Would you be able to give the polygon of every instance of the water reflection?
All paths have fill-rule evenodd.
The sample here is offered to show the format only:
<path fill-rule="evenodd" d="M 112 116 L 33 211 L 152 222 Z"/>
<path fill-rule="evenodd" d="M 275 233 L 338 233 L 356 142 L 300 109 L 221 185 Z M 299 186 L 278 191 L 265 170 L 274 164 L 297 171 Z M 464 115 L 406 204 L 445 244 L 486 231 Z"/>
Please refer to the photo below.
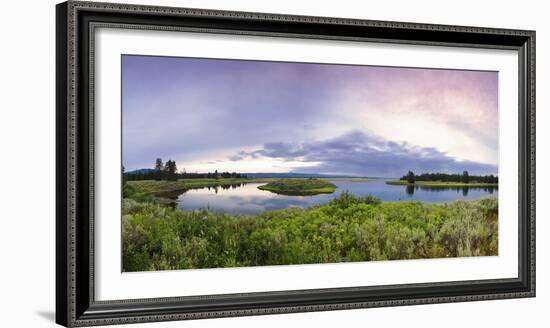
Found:
<path fill-rule="evenodd" d="M 491 195 L 498 190 L 498 187 L 488 186 L 479 187 L 463 186 L 414 186 L 408 185 L 404 187 L 406 194 L 410 197 L 415 195 L 415 191 L 421 190 L 423 192 L 435 192 L 454 191 L 457 193 L 461 193 L 463 197 L 467 197 L 470 190 L 478 190 L 489 195 Z"/>
<path fill-rule="evenodd" d="M 292 196 L 282 195 L 260 190 L 256 188 L 264 183 L 236 184 L 188 190 L 177 197 L 176 206 L 182 210 L 208 209 L 220 212 L 249 215 L 268 210 L 285 209 L 291 207 L 299 207 L 304 208 L 327 203 L 342 192 L 347 190 L 359 196 L 373 195 L 384 201 L 421 201 L 429 203 L 441 203 L 464 199 L 475 199 L 485 196 L 498 194 L 498 187 L 438 187 L 416 186 L 398 186 L 385 184 L 384 179 L 366 182 L 340 181 L 331 181 L 338 187 L 334 193 L 309 196 Z"/>
<path fill-rule="evenodd" d="M 207 189 L 208 191 L 212 191 L 211 190 L 216 194 L 218 194 L 218 192 L 221 188 L 221 190 L 236 189 L 244 185 L 243 183 L 236 183 L 232 184 L 229 184 L 217 186 L 208 186 L 200 189 Z M 184 191 L 184 193 L 186 192 L 188 191 Z"/>

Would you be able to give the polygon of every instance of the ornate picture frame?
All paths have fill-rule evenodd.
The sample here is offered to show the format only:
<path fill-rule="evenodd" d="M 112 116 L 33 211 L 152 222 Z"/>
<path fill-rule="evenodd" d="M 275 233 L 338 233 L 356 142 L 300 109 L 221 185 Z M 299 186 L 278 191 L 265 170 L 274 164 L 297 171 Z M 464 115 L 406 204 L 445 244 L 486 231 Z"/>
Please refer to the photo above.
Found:
<path fill-rule="evenodd" d="M 255 13 L 73 1 L 57 4 L 56 49 L 56 114 L 57 134 L 56 203 L 57 211 L 56 234 L 56 322 L 65 326 L 84 326 L 223 317 L 362 308 L 529 297 L 535 297 L 535 31 L 439 25 Z M 95 34 L 98 28 L 166 31 L 172 33 L 180 31 L 248 36 L 362 42 L 416 46 L 448 47 L 459 50 L 465 48 L 508 50 L 517 53 L 518 63 L 518 206 L 517 211 L 518 277 L 507 278 L 366 286 L 308 289 L 130 299 L 98 300 L 95 295 L 96 285 L 95 199 L 97 190 L 94 179 L 96 147 L 95 140 L 96 129 L 94 88 L 95 84 Z"/>

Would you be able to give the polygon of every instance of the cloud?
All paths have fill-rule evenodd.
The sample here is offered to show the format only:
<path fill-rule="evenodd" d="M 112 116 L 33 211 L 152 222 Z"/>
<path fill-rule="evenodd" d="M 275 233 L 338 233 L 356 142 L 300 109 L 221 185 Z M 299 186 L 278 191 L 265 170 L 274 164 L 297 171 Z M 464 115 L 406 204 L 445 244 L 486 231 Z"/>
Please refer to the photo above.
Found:
<path fill-rule="evenodd" d="M 339 113 L 341 119 L 338 123 L 357 128 L 360 123 L 370 131 L 385 138 L 396 141 L 405 141 L 420 146 L 435 147 L 454 157 L 466 160 L 496 164 L 498 160 L 498 76 L 497 72 L 414 69 L 401 69 L 378 67 L 370 67 L 368 74 L 358 75 L 356 80 L 350 79 L 347 86 L 340 95 Z"/>
<path fill-rule="evenodd" d="M 238 153 L 229 157 L 230 160 L 233 161 L 238 161 L 242 160 L 247 157 L 249 156 L 249 154 L 243 151 L 239 151 Z"/>
<path fill-rule="evenodd" d="M 247 167 L 254 170 L 271 170 L 290 166 L 290 162 L 311 162 L 317 157 L 325 159 L 318 169 L 357 172 L 366 172 L 358 167 L 365 158 L 357 158 L 358 165 L 352 166 L 351 162 L 330 166 L 339 158 L 328 158 L 337 153 L 351 160 L 360 154 L 371 157 L 369 163 L 382 156 L 375 151 L 387 148 L 394 153 L 393 159 L 402 153 L 420 152 L 446 163 L 453 162 L 458 166 L 476 162 L 498 164 L 498 73 L 491 72 L 385 67 L 228 60 L 124 55 L 122 59 L 122 105 L 123 163 L 128 170 L 151 167 L 157 157 L 176 160 L 178 164 L 204 171 L 203 164 L 233 167 L 248 157 Z M 376 136 L 348 136 L 349 131 L 369 131 Z M 206 163 L 223 157 L 224 163 Z M 262 160 L 276 157 L 277 161 Z M 472 161 L 461 163 L 457 159 Z M 375 172 L 382 171 L 382 164 Z M 424 149 L 414 148 L 411 143 Z M 394 164 L 386 163 L 389 169 Z"/>
<path fill-rule="evenodd" d="M 438 172 L 455 173 L 467 170 L 471 174 L 497 174 L 497 167 L 493 165 L 471 161 L 460 161 L 433 147 L 419 147 L 405 143 L 397 143 L 372 134 L 359 131 L 352 131 L 338 137 L 321 141 L 316 141 L 298 144 L 279 142 L 273 142 L 264 144 L 263 148 L 252 152 L 240 152 L 232 159 L 237 160 L 244 160 L 248 157 L 265 157 L 288 161 L 315 162 L 320 163 L 315 166 L 299 168 L 292 170 L 308 173 L 340 174 L 347 175 L 393 177 L 400 176 L 411 170 L 417 173 L 428 172 Z"/>

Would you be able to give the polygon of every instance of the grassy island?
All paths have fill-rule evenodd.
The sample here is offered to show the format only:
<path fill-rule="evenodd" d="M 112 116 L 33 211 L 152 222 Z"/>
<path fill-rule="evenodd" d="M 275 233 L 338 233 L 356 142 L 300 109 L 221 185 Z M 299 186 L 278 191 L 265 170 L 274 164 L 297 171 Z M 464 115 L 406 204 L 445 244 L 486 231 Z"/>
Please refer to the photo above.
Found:
<path fill-rule="evenodd" d="M 284 195 L 297 196 L 304 196 L 328 193 L 333 193 L 336 189 L 336 185 L 328 181 L 314 178 L 299 179 L 293 178 L 295 179 L 280 179 L 258 187 L 258 189 Z"/>
<path fill-rule="evenodd" d="M 336 187 L 328 180 L 362 182 L 373 180 L 366 178 L 318 178 L 310 179 L 316 182 L 307 182 L 308 178 L 294 178 L 288 179 L 268 178 L 189 178 L 187 179 L 179 179 L 174 181 L 162 180 L 142 180 L 126 181 L 125 188 L 129 192 L 136 195 L 141 195 L 145 201 L 149 197 L 153 197 L 159 200 L 163 203 L 170 203 L 181 194 L 192 189 L 198 189 L 208 187 L 221 187 L 221 188 L 241 185 L 249 183 L 277 183 L 283 179 L 287 185 L 301 185 L 310 189 L 321 189 L 317 191 L 312 190 L 313 194 L 322 193 L 332 193 Z M 290 193 L 286 195 L 305 195 L 302 193 Z M 278 191 L 268 189 L 268 187 L 261 190 Z M 277 192 L 282 194 L 284 192 Z"/>
<path fill-rule="evenodd" d="M 393 180 L 389 181 L 386 181 L 386 184 L 393 185 L 415 186 L 436 187 L 482 187 L 480 188 L 487 187 L 498 187 L 498 183 L 471 182 L 466 183 L 464 182 L 442 181 L 420 181 L 410 182 L 403 180 Z"/>

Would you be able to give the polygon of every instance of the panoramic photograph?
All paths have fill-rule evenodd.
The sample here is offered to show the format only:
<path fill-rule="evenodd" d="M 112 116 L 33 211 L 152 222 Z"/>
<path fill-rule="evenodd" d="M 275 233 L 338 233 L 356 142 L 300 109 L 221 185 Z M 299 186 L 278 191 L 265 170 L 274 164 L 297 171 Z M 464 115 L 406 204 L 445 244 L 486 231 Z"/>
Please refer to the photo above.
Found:
<path fill-rule="evenodd" d="M 128 272 L 354 262 L 494 256 L 498 254 L 498 72 L 483 71 L 245 60 L 131 55 L 122 55 L 122 272 Z"/>

